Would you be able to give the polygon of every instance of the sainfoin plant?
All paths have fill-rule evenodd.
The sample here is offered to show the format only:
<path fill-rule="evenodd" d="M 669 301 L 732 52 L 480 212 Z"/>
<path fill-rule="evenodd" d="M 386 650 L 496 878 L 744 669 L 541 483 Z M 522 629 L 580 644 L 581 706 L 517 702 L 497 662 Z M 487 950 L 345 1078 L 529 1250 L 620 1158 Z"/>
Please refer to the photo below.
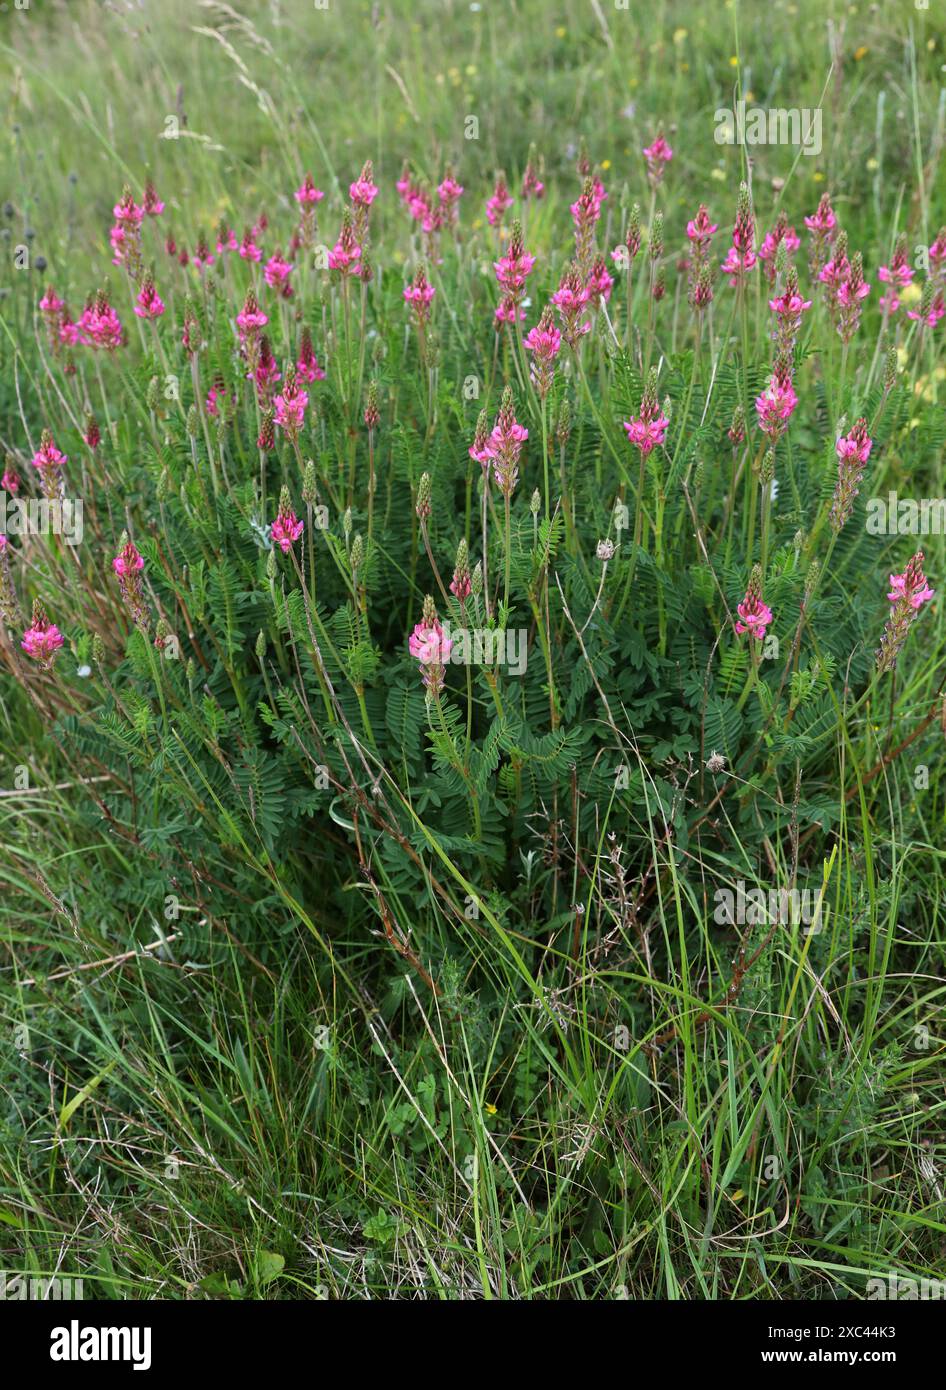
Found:
<path fill-rule="evenodd" d="M 606 1210 L 617 1192 L 642 1230 L 661 1205 L 655 1184 L 595 1147 L 613 1115 L 660 1114 L 668 1188 L 692 1162 L 687 1220 L 700 1227 L 701 1182 L 720 1152 L 682 1118 L 694 1074 L 724 1092 L 736 1034 L 756 1061 L 745 1085 L 760 1109 L 724 1164 L 729 1191 L 762 1181 L 758 1130 L 797 989 L 843 965 L 853 983 L 847 1025 L 873 1030 L 882 998 L 870 983 L 895 946 L 861 937 L 864 918 L 896 896 L 897 846 L 882 844 L 841 868 L 849 817 L 867 834 L 878 800 L 942 744 L 944 668 L 935 648 L 944 575 L 941 545 L 866 527 L 868 499 L 895 481 L 904 495 L 946 440 L 941 404 L 945 231 L 932 240 L 925 272 L 914 271 L 900 224 L 884 246 L 852 244 L 841 199 L 736 182 L 687 188 L 687 213 L 671 197 L 687 153 L 671 126 L 652 124 L 619 176 L 580 145 L 574 176 L 549 174 L 539 152 L 484 181 L 461 162 L 384 167 L 361 150 L 331 179 L 312 147 L 265 207 L 234 205 L 222 223 L 144 168 L 109 200 L 94 279 L 71 307 L 53 273 L 30 303 L 31 370 L 4 465 L 8 529 L 0 538 L 3 687 L 69 783 L 85 837 L 107 841 L 128 871 L 115 911 L 146 901 L 141 941 L 169 931 L 195 971 L 226 937 L 265 976 L 284 953 L 311 950 L 318 1008 L 361 1011 L 377 1058 L 398 1052 L 387 1025 L 404 1001 L 454 1031 L 489 1076 L 489 1120 L 456 1118 L 458 1156 L 561 1117 L 537 1078 L 564 1077 L 564 1124 Z M 738 882 L 811 898 L 813 913 L 716 911 Z M 511 1156 L 501 1180 L 538 1225 L 547 1155 L 541 1138 L 527 1172 Z M 74 931 L 82 914 L 48 868 L 40 889 Z M 359 1089 L 364 1072 L 332 1053 L 333 1081 Z M 78 544 L 56 523 L 67 507 L 82 518 Z M 824 1101 L 818 1078 L 805 1077 L 812 1114 Z M 436 1106 L 424 1118 L 439 1144 L 446 1131 Z"/>

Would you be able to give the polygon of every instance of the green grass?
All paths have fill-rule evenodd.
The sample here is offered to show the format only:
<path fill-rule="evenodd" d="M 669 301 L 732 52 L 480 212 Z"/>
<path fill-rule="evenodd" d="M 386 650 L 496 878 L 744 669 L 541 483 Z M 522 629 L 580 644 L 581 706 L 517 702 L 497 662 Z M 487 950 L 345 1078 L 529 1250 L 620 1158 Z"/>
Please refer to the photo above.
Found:
<path fill-rule="evenodd" d="M 25 477 L 44 426 L 56 434 L 86 508 L 87 537 L 74 559 L 56 539 L 17 546 L 20 602 L 40 595 L 68 638 L 51 677 L 26 668 L 13 627 L 0 638 L 0 1268 L 84 1277 L 86 1298 L 860 1299 L 870 1277 L 939 1275 L 944 1212 L 944 543 L 923 539 L 934 600 L 916 620 L 894 678 L 873 676 L 889 573 L 902 571 L 915 539 L 866 535 L 867 495 L 944 496 L 943 335 L 900 326 L 897 380 L 887 392 L 876 273 L 900 233 L 926 247 L 943 221 L 945 23 L 935 8 L 694 3 L 645 6 L 406 4 L 42 5 L 3 16 L 5 86 L 0 354 L 0 441 Z M 285 248 L 304 170 L 324 189 L 319 238 L 333 244 L 349 182 L 370 157 L 381 192 L 371 218 L 375 283 L 349 327 L 336 278 L 299 267 L 297 300 L 330 367 L 302 447 L 333 507 L 317 546 L 318 608 L 304 582 L 316 542 L 309 513 L 299 573 L 258 541 L 284 482 L 303 516 L 298 460 L 281 440 L 259 506 L 255 407 L 247 397 L 224 432 L 189 411 L 194 395 L 179 332 L 188 294 L 204 326 L 201 397 L 218 369 L 236 387 L 231 323 L 249 279 L 235 257 L 211 290 L 163 254 L 167 231 L 188 247 L 223 218 L 240 230 L 264 206 Z M 754 417 L 737 490 L 726 427 L 764 384 L 771 353 L 765 284 L 752 288 L 742 323 L 723 279 L 698 344 L 677 259 L 699 202 L 710 204 L 722 259 L 748 152 L 760 234 L 783 206 L 803 237 L 797 263 L 807 290 L 805 216 L 827 190 L 875 289 L 848 357 L 818 303 L 801 337 L 797 416 L 777 452 L 778 499 L 762 513 Z M 532 328 L 568 257 L 580 140 L 608 184 L 599 247 L 620 242 L 632 203 L 642 205 L 646 247 L 635 267 L 632 352 L 612 354 L 601 320 L 547 416 L 520 381 L 520 351 L 492 328 L 494 239 L 482 212 L 498 168 L 515 192 L 534 143 L 549 193 L 527 213 Z M 423 471 L 432 475 L 431 550 L 447 583 L 461 536 L 479 553 L 479 500 L 467 453 L 480 407 L 493 419 L 507 381 L 531 438 L 507 536 L 498 493 L 488 576 L 511 569 L 511 623 L 532 633 L 527 680 L 451 671 L 442 710 L 426 705 L 404 642 L 428 589 L 445 612 L 412 508 Z M 452 160 L 464 185 L 461 238 L 428 266 L 435 288 L 435 365 L 423 362 L 400 295 L 424 248 L 393 190 L 404 160 L 432 183 Z M 169 311 L 154 336 L 139 334 L 124 274 L 110 265 L 107 231 L 121 188 L 150 176 L 168 205 L 147 246 Z M 131 341 L 98 375 L 87 351 L 73 377 L 51 358 L 36 303 L 48 282 L 78 311 L 90 291 L 108 283 Z M 713 114 L 741 93 L 757 105 L 823 109 L 824 153 L 717 145 Z M 823 931 L 714 921 L 714 893 L 739 881 L 762 889 L 807 886 L 828 908 Z M 185 660 L 164 663 L 128 620 L 108 565 L 126 527 L 147 558 L 148 603 L 181 633 Z M 835 427 L 868 416 L 876 446 L 857 511 L 832 548 L 818 522 L 833 492 Z M 528 502 L 563 394 L 574 415 L 563 477 L 578 514 L 577 537 L 533 521 Z M 725 622 L 760 562 L 783 649 L 758 678 Z M 654 205 L 665 217 L 667 297 L 651 312 L 645 266 L 653 212 L 641 150 L 662 123 L 676 155 Z M 637 410 L 649 355 L 672 406 L 667 445 L 641 474 L 620 424 Z M 361 578 L 350 575 L 352 535 L 369 535 L 364 390 L 373 379 L 382 394 L 376 510 Z M 602 576 L 595 552 L 619 493 L 643 527 Z M 278 362 L 294 352 L 299 324 L 265 291 Z M 79 439 L 85 405 L 116 428 L 94 460 Z M 622 335 L 625 287 L 619 272 L 609 312 Z M 29 245 L 33 270 L 11 268 L 18 244 Z"/>

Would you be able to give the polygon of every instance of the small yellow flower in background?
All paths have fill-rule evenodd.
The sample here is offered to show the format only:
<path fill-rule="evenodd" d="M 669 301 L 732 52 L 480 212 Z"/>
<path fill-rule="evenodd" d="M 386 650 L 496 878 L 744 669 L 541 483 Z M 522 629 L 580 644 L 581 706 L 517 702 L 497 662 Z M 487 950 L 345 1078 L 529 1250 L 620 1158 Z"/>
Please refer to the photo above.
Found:
<path fill-rule="evenodd" d="M 748 103 L 752 103 L 755 99 L 755 94 L 751 90 L 744 93 L 744 100 Z"/>
<path fill-rule="evenodd" d="M 682 44 L 688 36 L 688 30 L 684 27 L 679 27 L 673 31 L 673 40 L 674 44 Z"/>
<path fill-rule="evenodd" d="M 732 55 L 729 60 L 730 67 L 736 67 L 739 65 L 739 61 L 738 56 Z"/>
<path fill-rule="evenodd" d="M 922 296 L 922 291 L 920 286 L 915 283 L 911 283 L 900 292 L 900 297 L 901 301 L 908 305 L 912 305 L 918 302 Z"/>
<path fill-rule="evenodd" d="M 684 60 L 679 66 L 679 71 L 684 74 L 690 72 L 690 64 Z"/>
<path fill-rule="evenodd" d="M 498 1114 L 497 1107 L 487 1102 L 484 1107 L 487 1114 L 493 1115 Z"/>
<path fill-rule="evenodd" d="M 877 159 L 872 157 L 866 161 L 866 169 L 871 172 L 875 171 L 880 167 Z"/>
<path fill-rule="evenodd" d="M 601 162 L 601 166 L 602 170 L 606 171 L 611 168 L 611 163 L 610 159 L 606 159 Z"/>
<path fill-rule="evenodd" d="M 710 177 L 718 181 L 724 181 L 726 178 L 726 173 L 721 167 L 715 167 L 711 170 Z"/>
<path fill-rule="evenodd" d="M 824 173 L 816 169 L 813 174 L 813 180 L 816 182 L 823 182 L 825 178 Z"/>
<path fill-rule="evenodd" d="M 470 64 L 466 66 L 465 71 L 466 75 L 471 77 L 477 75 L 478 70 L 476 64 Z"/>
<path fill-rule="evenodd" d="M 860 61 L 869 53 L 869 48 L 862 45 L 856 49 L 853 56 L 855 61 Z"/>
<path fill-rule="evenodd" d="M 564 26 L 558 26 L 555 31 L 556 38 L 562 39 L 566 37 L 567 33 L 567 28 Z"/>
<path fill-rule="evenodd" d="M 439 85 L 443 85 L 445 81 L 444 73 L 437 73 L 435 76 L 435 82 Z"/>

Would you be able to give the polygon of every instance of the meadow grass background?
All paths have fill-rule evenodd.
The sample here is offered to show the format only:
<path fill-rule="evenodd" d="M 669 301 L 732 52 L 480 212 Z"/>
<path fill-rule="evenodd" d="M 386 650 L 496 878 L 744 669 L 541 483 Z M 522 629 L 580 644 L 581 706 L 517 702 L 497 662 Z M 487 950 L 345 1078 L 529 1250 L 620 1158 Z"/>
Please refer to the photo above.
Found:
<path fill-rule="evenodd" d="M 80 974 L 73 969 L 155 940 L 154 900 L 129 911 L 124 886 L 136 873 L 126 851 L 78 822 L 75 792 L 26 702 L 7 680 L 0 689 L 2 1092 L 0 1096 L 0 1257 L 6 1270 L 84 1275 L 87 1297 L 187 1297 L 826 1298 L 863 1296 L 866 1278 L 892 1270 L 935 1277 L 944 1267 L 942 970 L 943 820 L 942 734 L 931 731 L 931 786 L 913 798 L 908 780 L 887 783 L 881 820 L 837 796 L 839 900 L 860 901 L 867 860 L 883 857 L 889 870 L 852 930 L 867 973 L 825 1005 L 806 972 L 806 940 L 796 935 L 762 963 L 742 1003 L 792 1020 L 773 1056 L 757 1054 L 741 1034 L 680 1026 L 686 1081 L 642 1056 L 616 1099 L 612 1072 L 579 1046 L 579 1069 L 550 1066 L 539 1024 L 523 1015 L 520 1044 L 499 1058 L 493 1049 L 517 1001 L 514 964 L 501 942 L 471 938 L 470 988 L 456 1017 L 390 971 L 385 944 L 359 920 L 327 924 L 350 978 L 340 983 L 311 935 L 292 931 L 261 961 L 236 916 L 207 959 L 137 957 Z M 781 146 L 754 150 L 753 186 L 762 219 L 780 194 L 797 222 L 829 188 L 847 230 L 876 266 L 904 225 L 913 244 L 928 244 L 943 218 L 944 16 L 935 4 L 680 4 L 492 3 L 264 3 L 34 4 L 4 13 L 2 23 L 4 227 L 48 263 L 45 277 L 76 306 L 103 275 L 110 210 L 125 183 L 153 177 L 167 205 L 163 226 L 191 245 L 194 232 L 258 207 L 284 211 L 305 169 L 330 193 L 344 189 L 369 157 L 382 190 L 375 236 L 384 273 L 388 226 L 404 216 L 391 191 L 405 158 L 432 177 L 452 159 L 466 188 L 463 217 L 476 222 L 497 167 L 517 180 L 534 141 L 550 191 L 532 227 L 540 246 L 566 218 L 581 137 L 623 202 L 647 197 L 641 149 L 661 122 L 677 156 L 660 201 L 676 237 L 702 200 L 727 227 L 746 152 L 714 143 L 714 112 L 741 94 L 760 106 L 822 108 L 825 150 L 815 159 Z M 34 406 L 28 371 L 41 277 L 3 261 L 1 439 L 9 447 Z M 767 1184 L 759 1175 L 757 1082 L 764 1093 L 770 1151 L 796 1156 L 791 1185 Z M 726 978 L 707 922 L 694 973 L 673 982 L 686 1003 Z M 423 905 L 424 949 L 450 956 L 449 925 Z M 921 669 L 942 643 L 942 604 L 909 662 Z M 37 950 L 44 952 L 41 988 L 23 984 Z M 729 1084 L 703 1083 L 702 1048 Z M 942 575 L 942 541 L 929 544 L 927 573 Z M 34 792 L 17 793 L 13 769 L 27 763 Z M 943 378 L 931 369 L 924 389 L 942 399 Z M 942 458 L 930 458 L 930 487 L 942 482 Z M 479 118 L 479 139 L 463 138 L 468 116 Z M 75 932 L 49 895 L 69 904 Z"/>

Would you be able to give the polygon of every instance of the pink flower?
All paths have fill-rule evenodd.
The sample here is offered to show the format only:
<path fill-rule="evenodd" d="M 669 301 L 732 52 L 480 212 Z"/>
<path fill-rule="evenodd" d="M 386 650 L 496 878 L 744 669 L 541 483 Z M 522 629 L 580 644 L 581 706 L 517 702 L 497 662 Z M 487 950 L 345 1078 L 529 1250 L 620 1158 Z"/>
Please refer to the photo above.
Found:
<path fill-rule="evenodd" d="M 247 338 L 255 337 L 269 321 L 268 317 L 260 308 L 254 292 L 250 289 L 246 296 L 243 308 L 237 316 L 236 321 L 241 342 Z"/>
<path fill-rule="evenodd" d="M 562 338 L 561 332 L 551 320 L 549 310 L 545 309 L 538 325 L 532 328 L 524 340 L 524 345 L 527 350 L 536 354 L 539 358 L 550 361 L 556 357 L 560 350 Z"/>
<path fill-rule="evenodd" d="M 866 282 L 854 283 L 849 277 L 840 287 L 837 293 L 838 301 L 842 306 L 851 306 L 858 300 L 862 299 L 870 293 L 870 285 Z"/>
<path fill-rule="evenodd" d="M 934 328 L 939 320 L 946 314 L 946 303 L 942 292 L 938 292 L 926 312 L 920 311 L 908 311 L 907 316 L 912 320 L 918 321 L 930 328 Z"/>
<path fill-rule="evenodd" d="M 872 440 L 868 433 L 866 420 L 862 417 L 856 421 L 848 436 L 840 436 L 836 442 L 836 451 L 838 458 L 838 471 L 830 516 L 832 528 L 838 535 L 851 514 L 864 470 L 872 449 Z"/>
<path fill-rule="evenodd" d="M 709 219 L 708 208 L 701 203 L 696 218 L 689 220 L 687 226 L 687 234 L 690 240 L 700 247 L 705 247 L 713 235 L 718 229 L 718 224 L 712 224 Z"/>
<path fill-rule="evenodd" d="M 524 340 L 524 347 L 535 356 L 531 366 L 531 376 L 541 399 L 545 399 L 551 387 L 554 373 L 554 360 L 559 354 L 563 335 L 553 321 L 551 304 L 544 309 L 538 325 L 532 328 Z"/>
<path fill-rule="evenodd" d="M 144 568 L 144 559 L 131 541 L 122 547 L 119 553 L 112 561 L 112 568 L 119 577 L 125 579 L 132 577 Z"/>
<path fill-rule="evenodd" d="M 193 256 L 193 261 L 199 271 L 214 264 L 216 259 L 210 250 L 205 236 L 202 234 L 198 237 Z"/>
<path fill-rule="evenodd" d="M 656 447 L 663 444 L 669 420 L 661 414 L 650 420 L 635 418 L 623 423 L 631 443 L 637 446 L 645 458 Z"/>
<path fill-rule="evenodd" d="M 781 296 L 769 301 L 769 308 L 779 316 L 792 319 L 799 319 L 802 313 L 811 307 L 812 301 L 805 301 L 799 293 L 786 289 Z"/>
<path fill-rule="evenodd" d="M 295 192 L 295 199 L 302 205 L 314 205 L 324 198 L 324 192 L 317 188 L 310 173 L 306 173 L 302 184 Z"/>
<path fill-rule="evenodd" d="M 294 439 L 302 428 L 308 403 L 308 394 L 287 380 L 282 393 L 275 397 L 275 424 L 285 431 L 290 439 Z"/>
<path fill-rule="evenodd" d="M 119 553 L 112 561 L 112 567 L 118 579 L 121 596 L 135 624 L 142 629 L 147 629 L 149 622 L 140 576 L 145 561 L 135 546 L 125 535 Z"/>
<path fill-rule="evenodd" d="M 144 208 L 135 203 L 130 190 L 126 189 L 120 202 L 113 206 L 113 214 L 120 225 L 135 228 L 140 227 L 144 216 Z"/>
<path fill-rule="evenodd" d="M 300 538 L 304 529 L 304 523 L 297 518 L 290 506 L 284 510 L 281 505 L 279 512 L 270 529 L 271 539 L 280 547 L 284 554 L 289 552 L 293 543 Z"/>
<path fill-rule="evenodd" d="M 732 245 L 722 265 L 722 272 L 730 277 L 730 286 L 735 287 L 739 285 L 746 273 L 754 268 L 758 260 L 753 246 L 755 233 L 750 200 L 747 186 L 742 183 L 738 194 L 736 215 L 732 236 Z"/>
<path fill-rule="evenodd" d="M 380 188 L 369 179 L 363 176 L 350 184 L 349 191 L 352 202 L 363 207 L 370 207 L 378 194 Z"/>
<path fill-rule="evenodd" d="M 751 581 L 745 597 L 737 607 L 737 612 L 740 620 L 735 623 L 736 634 L 742 635 L 747 633 L 761 642 L 765 637 L 767 628 L 773 621 L 773 612 L 763 601 L 755 581 Z"/>
<path fill-rule="evenodd" d="M 862 418 L 857 421 L 855 425 L 847 436 L 841 436 L 836 443 L 836 452 L 839 459 L 844 461 L 856 459 L 862 464 L 866 464 L 872 449 L 872 440 L 867 432 L 866 421 Z"/>
<path fill-rule="evenodd" d="M 147 318 L 151 319 L 159 317 L 165 312 L 165 305 L 157 293 L 153 280 L 148 274 L 137 297 L 133 312 L 140 318 Z"/>
<path fill-rule="evenodd" d="M 757 262 L 756 253 L 750 248 L 740 252 L 735 246 L 731 246 L 721 267 L 723 274 L 730 277 L 729 283 L 731 287 L 735 287 L 745 273 L 753 269 Z"/>
<path fill-rule="evenodd" d="M 62 468 L 69 458 L 57 448 L 51 434 L 48 430 L 43 430 L 41 437 L 40 447 L 31 460 L 33 466 L 40 470 Z"/>
<path fill-rule="evenodd" d="M 437 190 L 440 206 L 440 217 L 445 226 L 456 227 L 458 220 L 458 203 L 465 189 L 453 176 L 448 165 L 444 178 L 438 186 Z"/>
<path fill-rule="evenodd" d="M 522 249 L 514 253 L 510 247 L 510 253 L 494 263 L 497 280 L 502 287 L 508 290 L 520 290 L 535 264 L 536 257 Z"/>
<path fill-rule="evenodd" d="M 585 287 L 588 292 L 588 302 L 591 307 L 597 307 L 602 301 L 607 302 L 610 297 L 614 282 L 613 277 L 608 273 L 603 257 L 596 257 L 587 278 Z"/>
<path fill-rule="evenodd" d="M 666 165 L 673 159 L 673 151 L 660 132 L 649 147 L 644 147 L 643 151 L 648 167 L 648 177 L 654 187 L 661 182 Z"/>
<path fill-rule="evenodd" d="M 429 597 L 425 599 L 421 621 L 416 624 L 409 638 L 408 646 L 410 654 L 419 664 L 425 686 L 430 696 L 437 698 L 444 687 L 445 667 L 449 661 L 453 647 L 452 639 L 445 635 L 432 601 Z"/>
<path fill-rule="evenodd" d="M 489 225 L 494 226 L 500 225 L 506 211 L 512 206 L 513 201 L 509 193 L 504 177 L 500 175 L 496 181 L 493 194 L 488 200 L 486 206 L 486 215 Z"/>
<path fill-rule="evenodd" d="M 432 625 L 427 626 L 422 622 L 417 623 L 409 639 L 409 653 L 424 666 L 440 663 L 445 664 L 449 659 L 453 646 L 452 639 L 444 636 L 442 626 L 438 618 Z"/>
<path fill-rule="evenodd" d="M 806 228 L 811 232 L 828 238 L 836 226 L 836 217 L 831 206 L 829 195 L 824 193 L 821 198 L 815 214 L 804 218 Z"/>
<path fill-rule="evenodd" d="M 564 272 L 557 290 L 551 297 L 551 301 L 558 311 L 562 322 L 564 335 L 570 347 L 574 350 L 583 335 L 590 331 L 591 323 L 582 320 L 582 316 L 589 303 L 590 290 L 583 282 L 577 268 L 572 266 Z"/>
<path fill-rule="evenodd" d="M 773 441 L 778 439 L 783 432 L 786 424 L 797 406 L 798 400 L 790 378 L 786 373 L 781 375 L 776 372 L 771 376 L 770 381 L 764 392 L 756 398 L 755 403 L 760 427 Z"/>
<path fill-rule="evenodd" d="M 0 479 L 0 489 L 14 497 L 18 494 L 21 484 L 21 480 L 15 470 L 11 469 L 6 469 Z"/>
<path fill-rule="evenodd" d="M 516 296 L 512 294 L 505 294 L 494 312 L 494 316 L 497 325 L 504 323 L 514 323 L 525 320 L 525 310 L 518 307 Z"/>
<path fill-rule="evenodd" d="M 289 284 L 289 277 L 294 267 L 282 257 L 281 253 L 277 250 L 267 262 L 264 268 L 264 275 L 267 285 L 277 290 L 283 297 L 289 299 L 292 295 L 292 290 Z"/>
<path fill-rule="evenodd" d="M 774 228 L 767 233 L 759 250 L 759 258 L 765 265 L 767 275 L 771 282 L 775 280 L 775 255 L 780 244 L 784 243 L 787 252 L 791 254 L 799 248 L 800 240 L 794 228 L 788 224 L 785 214 L 781 213 L 778 217 Z"/>
<path fill-rule="evenodd" d="M 519 460 L 523 443 L 528 437 L 528 430 L 516 421 L 511 388 L 507 386 L 504 390 L 496 423 L 489 437 L 489 446 L 494 478 L 503 496 L 510 497 L 517 484 Z"/>
<path fill-rule="evenodd" d="M 50 286 L 39 303 L 39 309 L 45 314 L 49 314 L 55 317 L 59 316 L 65 307 L 65 302 L 57 296 L 52 286 Z"/>
<path fill-rule="evenodd" d="M 655 447 L 663 444 L 669 421 L 661 412 L 657 396 L 657 373 L 652 369 L 646 382 L 641 401 L 639 416 L 623 423 L 630 442 L 640 449 L 642 457 L 646 458 Z"/>
<path fill-rule="evenodd" d="M 878 669 L 881 673 L 894 669 L 910 628 L 920 608 L 934 597 L 934 591 L 929 587 L 923 570 L 924 556 L 922 551 L 918 551 L 911 559 L 902 575 L 890 575 L 890 590 L 886 596 L 892 605 L 877 654 Z"/>
<path fill-rule="evenodd" d="M 109 303 L 105 291 L 100 291 L 85 308 L 78 322 L 78 332 L 83 342 L 87 345 L 112 351 L 121 346 L 124 340 L 123 329 L 117 314 Z"/>
<path fill-rule="evenodd" d="M 849 272 L 850 264 L 845 254 L 841 254 L 828 260 L 819 272 L 818 279 L 836 294 Z"/>
<path fill-rule="evenodd" d="M 46 669 L 50 668 L 56 652 L 63 646 L 64 640 L 57 626 L 48 621 L 43 606 L 38 601 L 34 603 L 32 624 L 24 633 L 20 647 L 33 659 L 39 661 Z"/>
<path fill-rule="evenodd" d="M 338 240 L 328 256 L 329 267 L 338 271 L 344 276 L 355 274 L 360 268 L 358 263 L 362 254 L 362 249 L 355 239 L 354 230 L 348 212 L 346 211 Z"/>
<path fill-rule="evenodd" d="M 219 416 L 219 405 L 223 397 L 227 395 L 227 388 L 221 383 L 215 383 L 210 388 L 207 394 L 206 401 L 206 410 L 209 415 L 215 417 Z"/>
<path fill-rule="evenodd" d="M 216 248 L 218 254 L 222 254 L 229 251 L 238 251 L 238 244 L 234 231 L 225 224 L 221 223 L 218 229 Z"/>
<path fill-rule="evenodd" d="M 862 310 L 861 301 L 870 293 L 870 285 L 864 281 L 861 256 L 859 252 L 852 257 L 848 271 L 837 291 L 836 297 L 838 308 L 838 332 L 845 344 L 849 343 L 857 329 L 860 321 Z"/>
<path fill-rule="evenodd" d="M 890 575 L 891 588 L 886 597 L 891 603 L 905 602 L 914 610 L 919 610 L 923 604 L 934 597 L 934 592 L 928 585 L 921 567 L 917 567 L 913 573 L 910 566 L 902 575 Z"/>
<path fill-rule="evenodd" d="M 430 305 L 435 293 L 435 288 L 428 283 L 423 266 L 419 266 L 416 272 L 413 283 L 405 288 L 403 292 L 403 298 L 413 311 L 419 327 L 423 327 L 428 321 L 430 314 Z"/>
<path fill-rule="evenodd" d="M 307 383 L 325 379 L 326 373 L 318 362 L 314 349 L 311 334 L 308 328 L 304 328 L 300 340 L 299 356 L 296 365 L 296 372 L 299 379 Z"/>
<path fill-rule="evenodd" d="M 526 202 L 532 198 L 539 200 L 544 196 L 545 184 L 540 180 L 530 158 L 524 173 L 522 187 L 522 197 Z"/>
<path fill-rule="evenodd" d="M 268 338 L 264 333 L 259 342 L 259 350 L 256 356 L 255 367 L 245 375 L 255 383 L 262 404 L 266 402 L 273 388 L 282 378 Z"/>
<path fill-rule="evenodd" d="M 253 229 L 246 228 L 239 246 L 239 255 L 242 259 L 252 261 L 256 263 L 260 262 L 262 258 L 262 251 L 256 243 Z"/>
<path fill-rule="evenodd" d="M 878 279 L 885 283 L 896 284 L 900 289 L 905 288 L 912 283 L 913 273 L 908 263 L 904 262 L 897 264 L 895 257 L 889 266 L 881 265 L 877 270 Z"/>
<path fill-rule="evenodd" d="M 478 419 L 473 442 L 468 451 L 470 457 L 480 463 L 488 477 L 489 464 L 492 457 L 492 450 L 487 412 L 484 408 Z"/>

